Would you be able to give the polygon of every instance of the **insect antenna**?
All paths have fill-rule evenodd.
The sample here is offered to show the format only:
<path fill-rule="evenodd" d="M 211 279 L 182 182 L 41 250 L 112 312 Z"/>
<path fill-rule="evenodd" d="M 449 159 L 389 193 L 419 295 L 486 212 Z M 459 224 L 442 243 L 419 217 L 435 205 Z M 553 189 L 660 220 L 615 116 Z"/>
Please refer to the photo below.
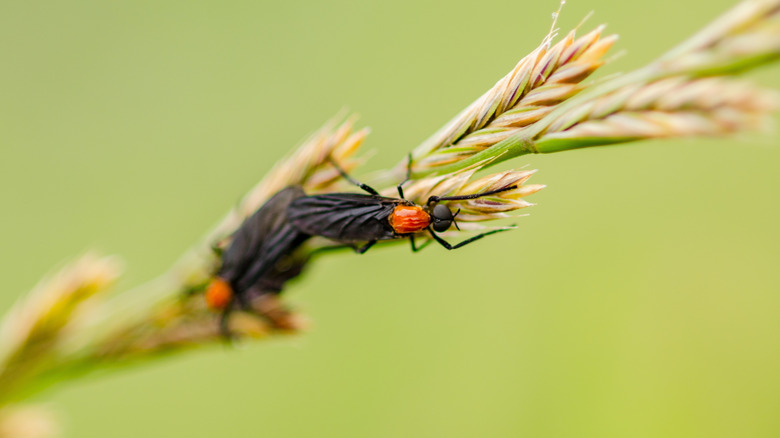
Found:
<path fill-rule="evenodd" d="M 452 221 L 458 231 L 461 231 L 455 218 L 461 211 L 460 207 L 453 215 L 453 217 Z"/>
<path fill-rule="evenodd" d="M 517 185 L 507 187 L 503 188 L 480 193 L 468 195 L 450 196 L 432 196 L 428 198 L 427 205 L 428 205 L 442 201 L 446 201 L 465 200 L 475 199 L 511 190 L 516 189 Z"/>

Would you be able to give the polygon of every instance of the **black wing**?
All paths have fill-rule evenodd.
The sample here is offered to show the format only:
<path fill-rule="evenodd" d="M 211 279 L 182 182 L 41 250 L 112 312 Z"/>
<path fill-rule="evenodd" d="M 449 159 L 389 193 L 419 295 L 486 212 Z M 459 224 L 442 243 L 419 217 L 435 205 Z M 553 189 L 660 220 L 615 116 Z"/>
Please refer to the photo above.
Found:
<path fill-rule="evenodd" d="M 288 208 L 288 221 L 303 232 L 312 235 L 322 236 L 337 241 L 347 243 L 366 241 L 393 239 L 399 237 L 393 230 L 388 221 L 395 207 L 404 202 L 398 199 L 355 193 L 332 193 L 326 194 L 302 197 L 294 200 Z"/>
<path fill-rule="evenodd" d="M 242 293 L 252 286 L 263 281 L 263 276 L 273 268 L 280 258 L 294 250 L 310 237 L 287 222 L 287 208 L 292 201 L 305 195 L 300 186 L 290 186 L 277 193 L 252 215 L 245 220 L 233 236 L 232 242 L 223 254 L 221 267 L 217 275 L 229 282 L 236 293 Z"/>
<path fill-rule="evenodd" d="M 263 289 L 268 285 L 276 283 L 281 283 L 277 290 L 281 290 L 281 284 L 297 274 L 291 274 L 276 269 L 277 261 L 290 254 L 310 237 L 291 225 L 286 224 L 275 233 L 270 235 L 264 240 L 256 257 L 247 267 L 245 271 L 233 282 L 235 291 L 245 291 L 254 286 Z"/>

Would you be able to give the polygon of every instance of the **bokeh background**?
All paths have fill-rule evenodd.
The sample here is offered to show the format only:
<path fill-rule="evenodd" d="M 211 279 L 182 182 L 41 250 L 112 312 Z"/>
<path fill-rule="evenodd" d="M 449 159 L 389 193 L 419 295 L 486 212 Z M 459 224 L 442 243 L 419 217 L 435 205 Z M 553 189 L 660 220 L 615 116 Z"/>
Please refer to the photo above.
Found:
<path fill-rule="evenodd" d="M 517 159 L 510 164 L 541 169 L 531 182 L 547 184 L 516 230 L 449 254 L 436 246 L 414 255 L 404 246 L 323 258 L 288 290 L 290 299 L 315 322 L 310 332 L 293 338 L 197 351 L 118 373 L 77 381 L 40 396 L 63 413 L 68 437 L 259 436 L 288 437 L 512 437 L 767 437 L 780 435 L 780 203 L 780 138 L 776 132 L 723 140 L 659 141 Z M 431 2 L 260 2 L 144 1 L 0 2 L 0 181 L 3 290 L 0 308 L 6 309 L 52 267 L 90 248 L 123 255 L 129 269 L 120 290 L 160 274 L 223 215 L 276 161 L 343 107 L 358 111 L 373 131 L 365 147 L 376 151 L 366 170 L 392 165 L 502 76 L 546 34 L 557 1 Z M 728 0 L 578 1 L 567 3 L 559 24 L 565 32 L 591 10 L 596 12 L 583 31 L 603 22 L 622 37 L 614 50 L 628 51 L 600 74 L 638 68 L 695 31 L 734 3 Z M 780 69 L 776 65 L 748 75 L 758 82 L 780 89 Z"/>

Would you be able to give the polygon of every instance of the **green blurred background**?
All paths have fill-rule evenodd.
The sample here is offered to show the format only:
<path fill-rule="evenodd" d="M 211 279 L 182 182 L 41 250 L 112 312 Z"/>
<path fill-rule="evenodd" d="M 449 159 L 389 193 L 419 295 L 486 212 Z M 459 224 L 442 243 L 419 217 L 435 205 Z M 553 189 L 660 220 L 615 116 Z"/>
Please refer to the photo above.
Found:
<path fill-rule="evenodd" d="M 413 256 L 405 246 L 323 258 L 289 289 L 289 298 L 315 321 L 310 333 L 231 349 L 216 347 L 63 386 L 40 397 L 62 410 L 69 437 L 248 436 L 299 437 L 511 437 L 767 437 L 780 435 L 780 229 L 778 133 L 723 140 L 661 141 L 518 159 L 511 164 L 541 169 L 531 182 L 547 184 L 514 231 L 449 254 L 436 246 Z M 0 7 L 0 177 L 3 290 L 0 308 L 6 309 L 52 267 L 90 248 L 123 255 L 129 268 L 121 287 L 136 285 L 162 272 L 224 214 L 278 159 L 344 106 L 361 113 L 360 124 L 373 127 L 366 148 L 377 151 L 366 169 L 389 167 L 512 68 L 547 32 L 557 1 L 433 2 L 156 2 L 1 2 Z M 596 13 L 583 30 L 604 22 L 622 37 L 614 50 L 629 52 L 603 71 L 629 71 L 651 60 L 730 7 L 731 1 L 619 2 L 594 0 L 569 2 L 559 23 L 565 32 L 593 9 Z M 749 74 L 755 81 L 780 89 L 780 69 L 776 66 Z"/>

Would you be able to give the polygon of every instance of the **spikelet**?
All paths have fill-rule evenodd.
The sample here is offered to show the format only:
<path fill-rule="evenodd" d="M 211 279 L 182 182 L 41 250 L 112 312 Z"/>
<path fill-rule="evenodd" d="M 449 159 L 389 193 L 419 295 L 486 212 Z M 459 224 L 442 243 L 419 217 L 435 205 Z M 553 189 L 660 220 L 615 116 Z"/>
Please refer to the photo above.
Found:
<path fill-rule="evenodd" d="M 535 142 L 538 150 L 548 152 L 563 144 L 566 148 L 623 142 L 642 139 L 695 136 L 720 136 L 742 131 L 760 129 L 768 124 L 769 116 L 777 107 L 777 97 L 775 93 L 754 86 L 744 81 L 722 78 L 693 79 L 675 77 L 652 82 L 646 85 L 629 85 L 563 114 L 552 122 L 547 131 Z"/>
<path fill-rule="evenodd" d="M 518 62 L 514 69 L 493 87 L 437 133 L 415 150 L 416 165 L 415 170 L 431 169 L 458 161 L 503 140 L 521 128 L 537 121 L 548 114 L 556 105 L 581 91 L 584 87 L 583 81 L 605 63 L 604 56 L 618 38 L 614 35 L 602 37 L 604 26 L 600 27 L 576 39 L 574 30 L 558 43 L 551 46 L 552 33 L 547 36 L 539 47 Z"/>
<path fill-rule="evenodd" d="M 116 258 L 108 257 L 101 258 L 91 254 L 87 254 L 53 275 L 41 281 L 24 301 L 20 301 L 3 319 L 3 323 L 0 329 L 0 405 L 5 397 L 11 396 L 11 390 L 21 385 L 28 376 L 34 373 L 40 362 L 58 353 L 63 338 L 70 334 L 70 327 L 90 309 L 88 304 L 98 298 L 116 279 L 121 271 L 120 264 Z"/>
<path fill-rule="evenodd" d="M 339 179 L 339 174 L 326 162 L 329 156 L 341 164 L 347 170 L 353 170 L 361 161 L 354 157 L 368 134 L 369 129 L 354 130 L 355 115 L 340 123 L 336 123 L 341 117 L 337 116 L 313 134 L 287 158 L 279 162 L 242 200 L 238 208 L 233 211 L 225 218 L 211 235 L 212 239 L 225 236 L 237 228 L 244 219 L 260 207 L 263 203 L 277 192 L 290 185 L 301 185 L 306 191 L 321 191 L 326 190 Z"/>
<path fill-rule="evenodd" d="M 735 80 L 705 81 L 701 78 L 729 75 L 759 66 L 780 58 L 780 0 L 748 0 L 741 3 L 696 34 L 652 63 L 634 72 L 618 75 L 594 85 L 581 82 L 604 63 L 603 56 L 616 40 L 614 36 L 601 37 L 602 27 L 576 40 L 572 34 L 548 50 L 551 35 L 530 55 L 522 60 L 515 69 L 467 109 L 415 150 L 415 175 L 450 174 L 483 163 L 490 165 L 528 153 L 545 153 L 645 139 L 693 136 L 717 136 L 764 127 L 768 114 L 777 107 L 775 94 Z M 658 111 L 638 104 L 643 100 L 658 94 L 665 86 L 689 101 L 675 103 L 676 96 L 668 96 Z M 515 79 L 529 71 L 537 72 L 537 81 Z M 725 93 L 726 99 L 712 99 Z M 744 91 L 743 99 L 734 95 Z"/>

